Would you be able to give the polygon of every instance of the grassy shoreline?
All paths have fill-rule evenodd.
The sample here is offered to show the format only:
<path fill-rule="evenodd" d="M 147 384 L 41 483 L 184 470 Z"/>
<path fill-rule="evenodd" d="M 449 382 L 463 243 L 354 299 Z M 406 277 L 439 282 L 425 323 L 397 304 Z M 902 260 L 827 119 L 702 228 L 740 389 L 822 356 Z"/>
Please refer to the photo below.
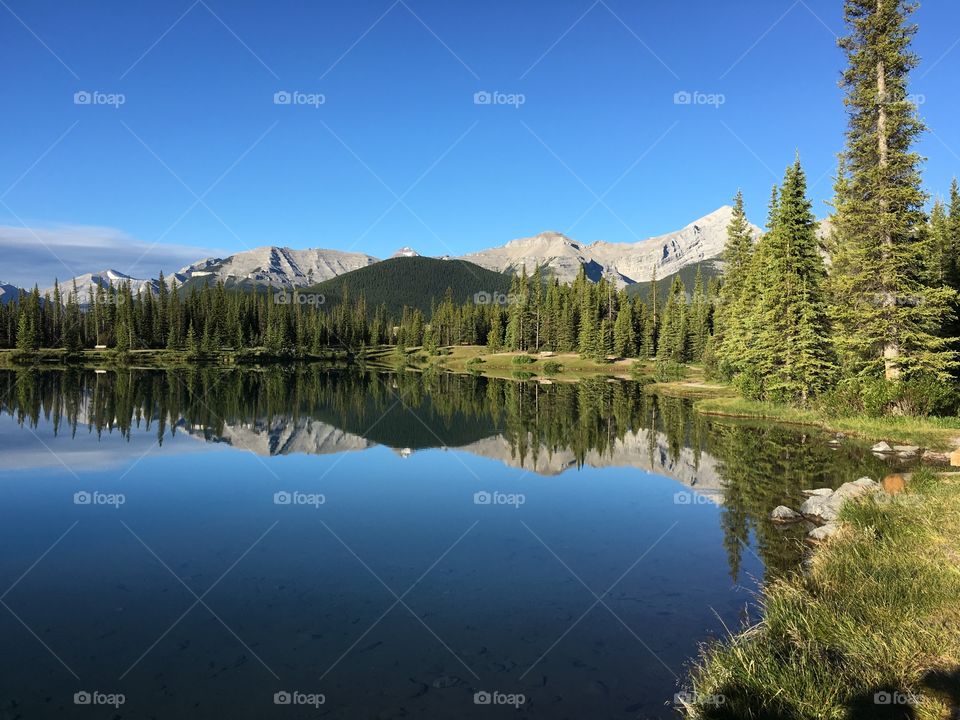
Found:
<path fill-rule="evenodd" d="M 841 509 L 841 533 L 817 549 L 805 570 L 775 581 L 763 589 L 762 622 L 705 647 L 691 674 L 693 703 L 687 708 L 687 717 L 705 720 L 785 718 L 913 718 L 927 720 L 955 717 L 960 704 L 960 557 L 955 544 L 960 530 L 960 476 L 937 476 L 925 469 L 914 475 L 905 494 L 847 504 Z"/>
<path fill-rule="evenodd" d="M 200 365 L 233 367 L 288 363 L 292 361 L 361 364 L 392 369 L 403 367 L 416 371 L 437 370 L 458 373 L 468 373 L 506 380 L 537 380 L 541 382 L 577 382 L 585 378 L 604 377 L 645 382 L 648 392 L 693 400 L 695 411 L 705 415 L 754 420 L 780 424 L 815 427 L 832 432 L 841 432 L 869 440 L 914 444 L 937 451 L 947 451 L 960 447 L 960 418 L 870 417 L 863 416 L 829 417 L 816 411 L 743 399 L 730 386 L 704 381 L 701 367 L 687 366 L 684 379 L 671 382 L 654 382 L 654 363 L 629 359 L 594 360 L 572 353 L 551 353 L 493 352 L 484 346 L 456 346 L 443 349 L 433 356 L 418 347 L 405 349 L 401 357 L 394 346 L 366 347 L 357 354 L 335 349 L 317 355 L 271 354 L 262 348 L 216 351 L 199 358 L 192 358 L 183 350 L 132 350 L 123 358 L 110 349 L 86 350 L 70 359 L 63 350 L 43 349 L 25 362 L 16 362 L 16 351 L 0 349 L 0 367 L 14 369 L 22 367 L 143 368 L 182 368 Z"/>

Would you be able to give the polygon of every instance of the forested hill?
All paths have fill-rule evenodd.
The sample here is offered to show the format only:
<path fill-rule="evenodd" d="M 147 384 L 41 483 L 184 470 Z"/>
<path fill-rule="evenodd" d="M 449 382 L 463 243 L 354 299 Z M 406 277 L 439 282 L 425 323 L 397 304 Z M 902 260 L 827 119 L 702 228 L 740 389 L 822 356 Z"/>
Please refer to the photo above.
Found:
<path fill-rule="evenodd" d="M 461 304 L 473 300 L 478 293 L 486 293 L 491 296 L 507 294 L 510 289 L 512 276 L 488 270 L 464 260 L 446 260 L 424 257 L 397 257 L 340 275 L 300 291 L 302 293 L 321 293 L 327 306 L 340 303 L 345 290 L 352 304 L 362 292 L 367 309 L 372 313 L 380 304 L 385 304 L 389 313 L 399 317 L 404 305 L 419 309 L 429 316 L 432 301 L 440 302 L 450 287 L 454 303 Z"/>
<path fill-rule="evenodd" d="M 687 291 L 691 292 L 694 287 L 696 276 L 699 268 L 705 285 L 713 279 L 722 277 L 722 263 L 717 260 L 706 260 L 698 264 L 686 266 L 678 272 L 657 279 L 658 289 L 658 295 L 661 301 L 665 301 L 669 295 L 671 286 L 675 276 L 679 275 Z M 647 281 L 626 286 L 626 293 L 631 297 L 639 296 L 644 299 L 648 299 L 651 283 Z"/>

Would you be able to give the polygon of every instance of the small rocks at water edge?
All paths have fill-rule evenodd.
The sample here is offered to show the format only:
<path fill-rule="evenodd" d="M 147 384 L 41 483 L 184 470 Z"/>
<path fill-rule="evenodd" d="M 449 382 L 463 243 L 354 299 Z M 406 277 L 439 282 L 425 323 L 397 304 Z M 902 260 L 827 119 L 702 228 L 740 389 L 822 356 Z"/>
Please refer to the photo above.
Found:
<path fill-rule="evenodd" d="M 835 523 L 831 522 L 814 529 L 808 533 L 808 538 L 813 541 L 819 542 L 828 539 L 837 533 L 840 527 Z"/>
<path fill-rule="evenodd" d="M 777 506 L 770 515 L 772 522 L 783 523 L 795 522 L 805 519 L 824 524 L 808 533 L 810 540 L 821 541 L 831 537 L 838 529 L 836 522 L 841 506 L 849 499 L 861 497 L 883 491 L 883 486 L 871 479 L 865 477 L 854 481 L 845 483 L 834 491 L 827 488 L 821 488 L 803 491 L 807 498 L 799 508 L 799 513 L 786 506 Z"/>
<path fill-rule="evenodd" d="M 774 509 L 771 514 L 771 518 L 774 522 L 783 523 L 789 523 L 802 521 L 803 517 L 801 514 L 786 506 L 781 505 Z"/>

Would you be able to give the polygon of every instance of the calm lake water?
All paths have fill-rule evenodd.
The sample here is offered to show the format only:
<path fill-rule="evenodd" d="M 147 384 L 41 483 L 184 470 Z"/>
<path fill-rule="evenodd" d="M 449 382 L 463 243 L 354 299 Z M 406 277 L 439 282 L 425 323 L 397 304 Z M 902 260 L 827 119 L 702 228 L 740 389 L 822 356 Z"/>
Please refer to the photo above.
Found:
<path fill-rule="evenodd" d="M 368 373 L 297 367 L 256 371 L 0 372 L 0 593 L 0 718 L 494 718 L 667 718 L 698 645 L 756 616 L 755 591 L 765 577 L 796 568 L 802 557 L 802 528 L 780 530 L 765 519 L 774 505 L 799 503 L 802 489 L 884 474 L 884 464 L 850 440 L 833 449 L 823 434 L 714 421 L 692 414 L 686 402 L 650 396 L 636 383 L 596 380 L 577 385 L 495 381 L 469 376 Z"/>

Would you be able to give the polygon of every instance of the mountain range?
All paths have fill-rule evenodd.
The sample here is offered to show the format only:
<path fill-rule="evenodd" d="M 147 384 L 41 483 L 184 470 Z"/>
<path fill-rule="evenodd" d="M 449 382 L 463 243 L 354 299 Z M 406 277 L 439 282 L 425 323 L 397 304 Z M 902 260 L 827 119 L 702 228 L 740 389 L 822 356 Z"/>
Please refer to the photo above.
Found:
<path fill-rule="evenodd" d="M 504 245 L 454 258 L 447 256 L 440 259 L 459 259 L 498 273 L 516 273 L 525 267 L 529 273 L 538 265 L 563 282 L 573 281 L 582 266 L 594 282 L 604 276 L 621 287 L 647 283 L 654 272 L 662 279 L 702 262 L 719 260 L 726 240 L 726 229 L 732 215 L 731 206 L 724 206 L 678 230 L 634 243 L 613 243 L 601 241 L 583 244 L 561 233 L 552 231 L 510 241 Z M 326 249 L 295 249 L 273 246 L 266 246 L 220 258 L 205 258 L 183 268 L 169 277 L 185 288 L 222 281 L 227 288 L 248 289 L 269 286 L 290 289 L 311 287 L 382 262 L 377 258 L 363 253 Z M 156 291 L 157 279 L 133 278 L 113 268 L 81 275 L 61 282 L 62 291 L 70 288 L 75 279 L 81 298 L 87 297 L 89 290 L 129 281 L 134 291 Z M 421 257 L 413 248 L 403 247 L 394 254 L 393 259 Z M 18 289 L 3 285 L 0 302 L 16 295 Z M 759 236 L 761 230 L 753 225 L 755 235 Z"/>

